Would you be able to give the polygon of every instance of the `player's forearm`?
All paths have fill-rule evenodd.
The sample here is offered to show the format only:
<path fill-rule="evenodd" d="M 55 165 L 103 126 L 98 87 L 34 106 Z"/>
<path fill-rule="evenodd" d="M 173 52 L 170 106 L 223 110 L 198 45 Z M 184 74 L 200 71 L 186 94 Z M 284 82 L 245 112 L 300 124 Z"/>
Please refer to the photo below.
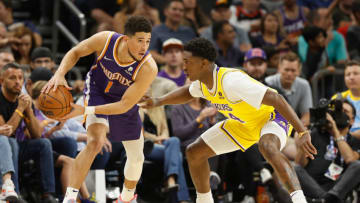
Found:
<path fill-rule="evenodd" d="M 74 48 L 67 52 L 66 54 L 62 60 L 55 74 L 58 74 L 62 76 L 66 76 L 64 75 L 76 64 L 80 57 L 77 53 Z"/>
<path fill-rule="evenodd" d="M 124 98 L 121 101 L 107 104 L 95 106 L 95 114 L 112 115 L 116 115 L 125 113 L 131 109 L 137 102 L 130 102 L 128 99 Z"/>
<path fill-rule="evenodd" d="M 184 86 L 179 88 L 159 98 L 155 98 L 156 106 L 166 105 L 179 104 L 187 103 L 192 99 L 193 99 L 189 91 L 189 86 L 191 85 L 186 85 Z"/>

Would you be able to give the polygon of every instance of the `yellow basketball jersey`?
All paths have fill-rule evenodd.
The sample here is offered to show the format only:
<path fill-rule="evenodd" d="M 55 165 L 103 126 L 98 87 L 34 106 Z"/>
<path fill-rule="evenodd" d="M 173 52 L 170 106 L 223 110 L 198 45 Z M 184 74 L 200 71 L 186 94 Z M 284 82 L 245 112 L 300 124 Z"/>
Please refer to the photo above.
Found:
<path fill-rule="evenodd" d="M 215 89 L 213 93 L 209 91 L 205 84 L 200 83 L 200 87 L 203 94 L 205 98 L 215 105 L 218 111 L 228 118 L 223 124 L 221 128 L 231 139 L 231 140 L 243 150 L 245 150 L 253 144 L 258 141 L 260 136 L 260 132 L 262 128 L 271 118 L 274 114 L 274 107 L 265 105 L 262 104 L 259 109 L 254 108 L 254 107 L 242 100 L 234 102 L 231 102 L 227 97 L 223 90 L 222 81 L 225 75 L 231 72 L 240 71 L 248 77 L 252 78 L 240 70 L 229 68 L 224 68 L 222 67 L 218 69 L 216 74 Z M 251 79 L 252 82 L 259 83 L 257 80 Z M 233 85 L 239 85 L 238 83 Z"/>

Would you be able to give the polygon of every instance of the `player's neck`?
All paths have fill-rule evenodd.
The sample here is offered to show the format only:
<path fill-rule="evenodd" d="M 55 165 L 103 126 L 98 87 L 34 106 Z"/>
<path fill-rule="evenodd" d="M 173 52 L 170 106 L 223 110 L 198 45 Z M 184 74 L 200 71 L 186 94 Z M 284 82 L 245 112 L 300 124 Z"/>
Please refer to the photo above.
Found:
<path fill-rule="evenodd" d="M 212 69 L 208 69 L 203 75 L 202 73 L 202 77 L 199 80 L 206 85 L 206 87 L 210 90 L 212 89 L 214 84 L 213 71 Z"/>
<path fill-rule="evenodd" d="M 136 60 L 129 54 L 128 46 L 126 42 L 121 40 L 117 50 L 116 53 L 118 57 L 116 58 L 118 58 L 120 63 L 123 64 L 127 64 L 131 63 Z"/>

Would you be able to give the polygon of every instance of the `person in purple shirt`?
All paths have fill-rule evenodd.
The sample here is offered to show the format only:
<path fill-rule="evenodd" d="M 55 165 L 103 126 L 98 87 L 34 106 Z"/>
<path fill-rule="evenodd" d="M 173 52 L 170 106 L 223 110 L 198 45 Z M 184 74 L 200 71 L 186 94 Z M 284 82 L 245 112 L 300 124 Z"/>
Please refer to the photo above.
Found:
<path fill-rule="evenodd" d="M 186 76 L 183 71 L 182 69 L 183 63 L 183 43 L 179 40 L 174 38 L 170 38 L 164 42 L 162 50 L 162 54 L 165 60 L 165 64 L 162 68 L 161 66 L 161 70 L 158 74 L 158 76 L 166 78 L 171 80 L 175 82 L 179 87 L 184 85 L 186 80 Z"/>

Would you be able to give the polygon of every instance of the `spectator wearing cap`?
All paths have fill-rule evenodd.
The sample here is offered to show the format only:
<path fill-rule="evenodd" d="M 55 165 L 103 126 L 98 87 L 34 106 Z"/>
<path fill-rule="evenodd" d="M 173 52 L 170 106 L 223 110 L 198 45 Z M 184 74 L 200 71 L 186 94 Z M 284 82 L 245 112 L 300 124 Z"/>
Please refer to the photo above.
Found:
<path fill-rule="evenodd" d="M 36 68 L 43 67 L 47 68 L 53 72 L 55 71 L 55 62 L 54 62 L 52 53 L 50 49 L 46 47 L 38 47 L 34 49 L 31 54 L 31 59 L 30 66 L 32 71 L 36 69 Z"/>
<path fill-rule="evenodd" d="M 217 58 L 215 62 L 220 66 L 227 67 L 238 67 L 242 65 L 243 61 L 243 54 L 238 47 L 234 46 L 235 34 L 234 28 L 232 27 L 228 21 L 222 21 L 214 23 L 213 28 L 213 37 L 215 41 L 215 47 L 217 50 L 217 54 L 218 54 Z"/>
<path fill-rule="evenodd" d="M 186 76 L 183 71 L 182 69 L 183 63 L 183 44 L 180 40 L 173 38 L 169 38 L 171 39 L 166 40 L 163 45 L 162 52 L 163 57 L 165 60 L 165 65 L 160 69 L 162 69 L 158 74 L 158 76 L 163 77 L 169 79 L 173 81 L 178 85 L 176 86 L 182 86 L 184 85 L 186 80 Z"/>
<path fill-rule="evenodd" d="M 165 6 L 164 10 L 165 18 L 165 22 L 159 25 L 154 27 L 152 31 L 152 37 L 149 49 L 153 57 L 158 64 L 164 64 L 165 60 L 161 52 L 162 46 L 165 41 L 170 38 L 176 38 L 180 40 L 184 43 L 196 37 L 196 33 L 189 27 L 180 25 L 184 16 L 184 5 L 182 0 L 169 0 Z"/>
<path fill-rule="evenodd" d="M 309 82 L 304 79 L 299 77 L 301 70 L 301 65 L 299 57 L 293 52 L 288 52 L 280 58 L 280 62 L 278 68 L 278 73 L 274 75 L 265 78 L 266 83 L 273 87 L 275 87 L 282 90 L 286 97 L 288 102 L 301 119 L 305 126 L 309 125 L 310 118 L 309 109 L 313 107 L 312 94 Z"/>
<path fill-rule="evenodd" d="M 231 16 L 230 6 L 230 2 L 227 0 L 217 0 L 211 11 L 211 17 L 214 23 L 219 22 L 225 20 L 229 21 Z M 233 27 L 235 31 L 235 36 L 234 45 L 239 48 L 242 52 L 246 52 L 247 51 L 251 48 L 251 44 L 247 33 L 243 29 L 238 27 L 231 24 Z M 213 34 L 212 29 L 213 29 L 213 25 L 212 25 L 200 32 L 201 36 L 201 37 L 205 38 L 209 40 L 215 44 L 215 42 L 213 38 Z"/>
<path fill-rule="evenodd" d="M 262 49 L 258 48 L 253 48 L 246 52 L 244 59 L 244 64 L 243 64 L 245 72 L 253 78 L 263 83 L 266 75 L 267 65 L 267 61 L 266 63 L 267 58 L 265 53 Z"/>
<path fill-rule="evenodd" d="M 1 49 L 0 52 L 0 69 L 5 65 L 9 63 L 15 62 L 14 54 L 12 53 L 11 49 Z"/>
<path fill-rule="evenodd" d="M 44 67 L 39 67 L 32 71 L 29 78 L 28 78 L 24 84 L 22 91 L 22 92 L 27 94 L 31 96 L 32 90 L 32 86 L 38 81 L 46 81 L 50 80 L 53 75 L 53 73 L 48 69 Z"/>

